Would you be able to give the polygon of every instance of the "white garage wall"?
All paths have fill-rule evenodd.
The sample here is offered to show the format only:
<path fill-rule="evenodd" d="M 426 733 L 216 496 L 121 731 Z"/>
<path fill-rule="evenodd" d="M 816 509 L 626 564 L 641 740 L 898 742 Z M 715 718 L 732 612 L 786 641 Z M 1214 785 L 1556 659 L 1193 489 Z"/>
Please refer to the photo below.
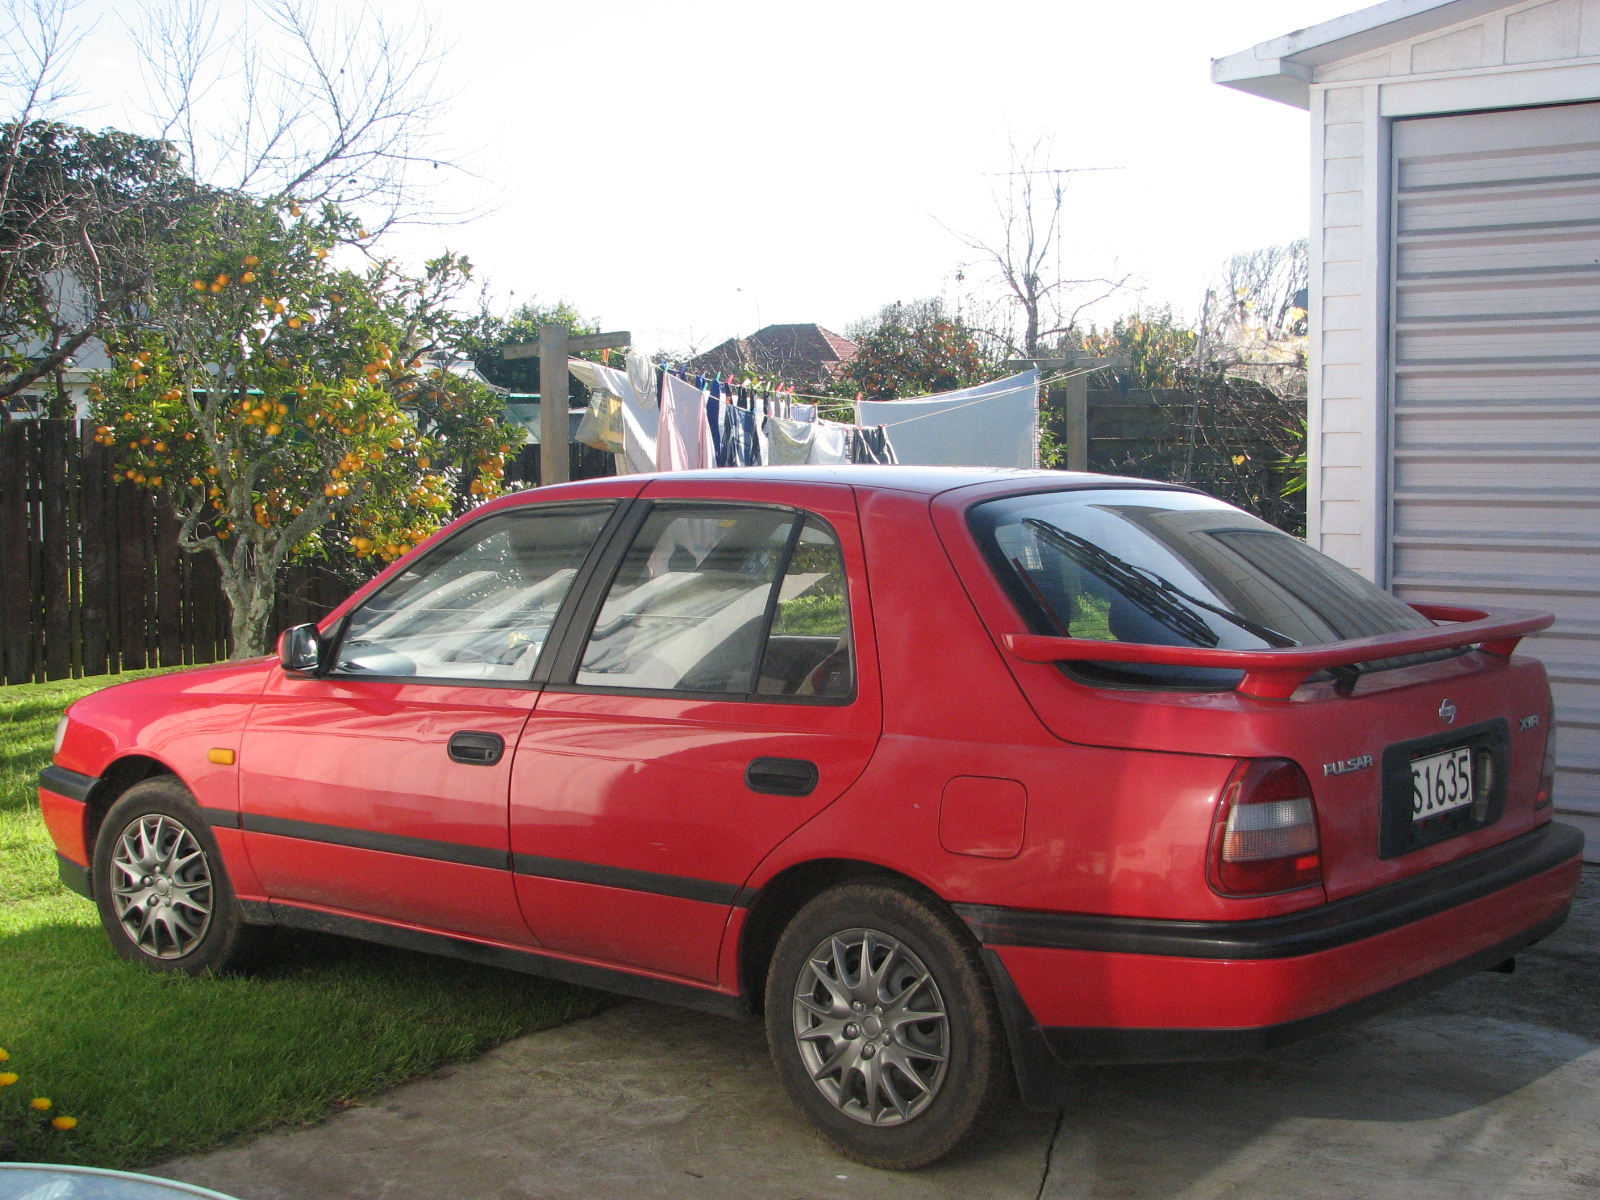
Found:
<path fill-rule="evenodd" d="M 1600 100 L 1600 0 L 1540 0 L 1510 5 L 1463 22 L 1316 66 L 1310 80 L 1313 185 L 1309 530 L 1311 542 L 1363 574 L 1415 600 L 1434 592 L 1416 571 L 1437 550 L 1409 543 L 1415 530 L 1391 528 L 1390 488 L 1419 467 L 1437 448 L 1404 444 L 1419 426 L 1391 427 L 1389 321 L 1392 138 L 1396 119 Z M 1592 794 L 1600 777 L 1600 717 L 1587 710 L 1600 688 L 1600 662 L 1587 599 L 1575 608 L 1561 588 L 1501 595 L 1495 579 L 1485 575 L 1482 588 L 1456 587 L 1431 598 L 1544 607 L 1564 614 L 1555 635 L 1526 642 L 1524 648 L 1545 658 L 1568 715 L 1557 795 L 1564 818 L 1587 829 L 1590 859 L 1600 860 L 1600 805 Z M 1600 495 L 1585 465 L 1543 478 L 1545 486 L 1566 487 L 1588 500 L 1529 518 L 1527 540 L 1557 542 L 1565 535 L 1550 522 L 1575 518 L 1579 526 L 1600 525 Z M 1440 356 L 1518 353 L 1516 329 L 1482 327 L 1453 341 L 1432 334 Z M 1588 414 L 1577 414 L 1568 440 L 1579 453 L 1595 450 Z M 1573 384 L 1600 405 L 1600 372 Z M 1415 521 L 1418 510 L 1401 508 L 1400 521 Z M 1589 235 L 1600 263 L 1599 227 Z M 1549 331 L 1558 341 L 1574 332 Z"/>
<path fill-rule="evenodd" d="M 1534 0 L 1315 68 L 1310 89 L 1314 212 L 1311 233 L 1312 286 L 1308 534 L 1312 543 L 1368 577 L 1388 585 L 1386 512 L 1387 412 L 1388 173 L 1390 123 L 1394 117 L 1600 98 L 1600 0 Z"/>

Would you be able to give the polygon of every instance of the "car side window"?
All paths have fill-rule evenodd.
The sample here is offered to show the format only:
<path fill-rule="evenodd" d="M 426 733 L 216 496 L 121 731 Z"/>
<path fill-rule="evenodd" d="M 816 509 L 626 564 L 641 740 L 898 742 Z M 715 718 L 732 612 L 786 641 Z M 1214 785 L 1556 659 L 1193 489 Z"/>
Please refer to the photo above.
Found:
<path fill-rule="evenodd" d="M 576 681 L 579 685 L 750 696 L 846 696 L 850 689 L 848 622 L 843 610 L 843 566 L 834 537 L 821 523 L 785 508 L 661 505 L 651 513 L 633 541 L 607 593 L 584 650 Z"/>
<path fill-rule="evenodd" d="M 351 615 L 337 657 L 335 674 L 395 676 L 435 679 L 523 681 L 529 678 L 563 599 L 615 506 L 599 504 L 542 511 L 535 509 L 499 513 L 469 525 L 383 587 Z"/>
<path fill-rule="evenodd" d="M 814 518 L 808 518 L 794 547 L 777 596 L 777 604 L 758 679 L 757 692 L 762 695 L 848 697 L 854 690 L 853 661 L 843 556 L 834 534 Z"/>

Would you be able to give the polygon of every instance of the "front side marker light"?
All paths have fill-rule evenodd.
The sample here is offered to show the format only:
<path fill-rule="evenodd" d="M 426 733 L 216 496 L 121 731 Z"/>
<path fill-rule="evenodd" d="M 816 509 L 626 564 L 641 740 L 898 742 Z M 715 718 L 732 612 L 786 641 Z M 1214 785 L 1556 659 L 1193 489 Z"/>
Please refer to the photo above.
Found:
<path fill-rule="evenodd" d="M 60 720 L 56 728 L 52 753 L 53 757 L 59 756 L 63 748 L 68 728 L 69 720 L 65 714 Z"/>
<path fill-rule="evenodd" d="M 1319 839 L 1309 781 L 1299 766 L 1286 759 L 1241 760 L 1225 785 L 1215 818 L 1210 859 L 1211 886 L 1220 894 L 1235 896 L 1264 895 L 1318 885 L 1322 880 Z"/>

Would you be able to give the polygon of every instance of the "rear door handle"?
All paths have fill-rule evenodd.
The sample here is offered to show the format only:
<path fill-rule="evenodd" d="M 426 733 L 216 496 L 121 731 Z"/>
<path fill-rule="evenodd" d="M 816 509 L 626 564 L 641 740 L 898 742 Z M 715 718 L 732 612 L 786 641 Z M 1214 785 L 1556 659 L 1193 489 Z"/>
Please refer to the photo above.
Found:
<path fill-rule="evenodd" d="M 505 748 L 504 739 L 497 734 L 468 730 L 455 733 L 450 739 L 448 745 L 449 756 L 453 761 L 465 764 L 491 766 L 497 764 L 503 756 Z"/>
<path fill-rule="evenodd" d="M 745 776 L 747 785 L 753 791 L 769 794 L 789 796 L 806 796 L 816 789 L 820 778 L 819 767 L 814 763 L 806 760 L 765 757 L 755 759 L 748 765 Z"/>

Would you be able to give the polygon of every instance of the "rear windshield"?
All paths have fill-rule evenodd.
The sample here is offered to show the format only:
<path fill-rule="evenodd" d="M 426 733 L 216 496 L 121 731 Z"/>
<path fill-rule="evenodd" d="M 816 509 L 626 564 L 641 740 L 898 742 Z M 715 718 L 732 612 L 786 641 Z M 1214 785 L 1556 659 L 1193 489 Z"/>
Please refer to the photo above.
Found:
<path fill-rule="evenodd" d="M 1087 639 L 1238 649 L 1318 644 L 1430 626 L 1415 610 L 1299 540 L 1217 499 L 1192 493 L 1129 488 L 1074 491 L 1017 496 L 976 505 L 968 516 L 975 535 L 1034 632 Z M 1234 687 L 1241 673 L 1200 668 L 1083 662 L 1068 668 L 1092 682 L 1211 690 Z"/>

